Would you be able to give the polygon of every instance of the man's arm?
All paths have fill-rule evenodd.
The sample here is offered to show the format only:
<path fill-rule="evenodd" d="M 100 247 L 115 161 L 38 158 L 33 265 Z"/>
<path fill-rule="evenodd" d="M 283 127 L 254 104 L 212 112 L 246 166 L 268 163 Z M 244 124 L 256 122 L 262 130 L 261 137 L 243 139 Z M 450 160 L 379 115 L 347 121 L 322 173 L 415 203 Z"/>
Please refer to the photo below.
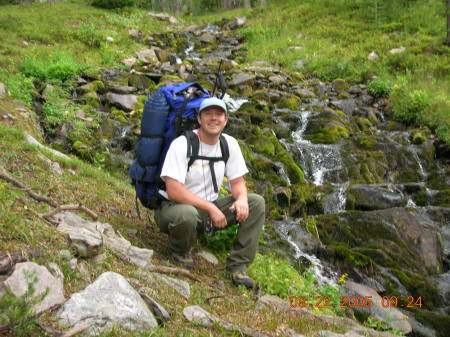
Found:
<path fill-rule="evenodd" d="M 170 200 L 178 203 L 191 205 L 197 208 L 208 212 L 209 215 L 214 226 L 218 228 L 224 228 L 227 224 L 226 217 L 214 203 L 210 202 L 199 197 L 191 192 L 180 182 L 175 179 L 165 176 L 164 178 L 166 187 L 166 191 Z"/>
<path fill-rule="evenodd" d="M 236 211 L 236 220 L 239 222 L 244 221 L 248 218 L 249 212 L 248 200 L 247 195 L 247 190 L 244 177 L 241 176 L 230 181 L 232 195 L 235 201 L 230 208 L 231 209 Z"/>

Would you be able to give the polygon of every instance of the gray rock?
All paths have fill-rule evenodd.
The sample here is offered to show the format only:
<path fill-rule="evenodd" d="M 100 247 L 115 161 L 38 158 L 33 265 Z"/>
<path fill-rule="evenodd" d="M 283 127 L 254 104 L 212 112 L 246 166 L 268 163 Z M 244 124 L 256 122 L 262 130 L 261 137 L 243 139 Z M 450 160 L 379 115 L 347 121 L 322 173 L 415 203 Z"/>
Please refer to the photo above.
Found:
<path fill-rule="evenodd" d="M 229 29 L 233 30 L 241 27 L 245 25 L 247 19 L 245 18 L 247 17 L 237 17 L 233 19 L 232 22 L 231 22 L 225 26 L 225 29 Z"/>
<path fill-rule="evenodd" d="M 304 88 L 300 89 L 298 89 L 295 91 L 300 97 L 311 98 L 315 97 L 316 96 L 314 92 L 308 89 Z"/>
<path fill-rule="evenodd" d="M 148 265 L 153 255 L 153 250 L 148 249 L 144 248 L 140 248 L 135 246 L 132 246 L 128 249 L 127 254 L 130 259 L 132 263 L 139 267 L 144 268 Z"/>
<path fill-rule="evenodd" d="M 0 83 L 0 98 L 2 98 L 6 96 L 7 94 L 6 86 L 2 83 Z"/>
<path fill-rule="evenodd" d="M 450 305 L 450 272 L 446 272 L 448 273 L 441 274 L 435 277 L 437 284 L 438 293 L 443 303 L 448 306 Z"/>
<path fill-rule="evenodd" d="M 137 96 L 135 95 L 123 95 L 111 93 L 109 93 L 105 96 L 110 104 L 124 110 L 125 111 L 129 111 L 127 112 L 134 110 L 137 103 Z"/>
<path fill-rule="evenodd" d="M 355 99 L 349 98 L 351 99 L 335 100 L 330 103 L 336 108 L 344 112 L 348 115 L 351 116 L 355 113 L 356 113 L 358 109 L 356 103 Z"/>
<path fill-rule="evenodd" d="M 151 274 L 157 279 L 163 282 L 179 294 L 186 299 L 189 299 L 190 295 L 190 284 L 185 281 L 169 277 L 165 275 L 156 273 Z"/>
<path fill-rule="evenodd" d="M 106 272 L 99 276 L 96 281 L 80 292 L 73 294 L 71 298 L 67 301 L 58 313 L 58 317 L 62 319 L 62 324 L 74 327 L 78 327 L 87 324 L 93 325 L 86 331 L 91 335 L 97 334 L 100 331 L 105 331 L 109 330 L 114 326 L 129 330 L 144 330 L 153 328 L 157 326 L 156 320 L 151 312 L 139 294 L 131 286 L 124 277 L 119 274 L 111 272 Z"/>
<path fill-rule="evenodd" d="M 203 251 L 197 253 L 198 256 L 202 258 L 206 261 L 214 265 L 218 265 L 219 262 L 216 256 L 213 254 L 209 252 L 203 250 Z"/>
<path fill-rule="evenodd" d="M 368 55 L 367 59 L 370 61 L 374 61 L 379 59 L 379 57 L 375 51 L 373 51 Z"/>
<path fill-rule="evenodd" d="M 128 30 L 128 32 L 129 36 L 135 38 L 139 37 L 140 32 L 138 32 L 140 31 L 135 29 L 132 29 Z"/>
<path fill-rule="evenodd" d="M 67 160 L 71 160 L 71 158 L 64 154 L 60 152 L 48 147 L 43 145 L 39 142 L 33 137 L 31 135 L 27 134 L 25 137 L 27 142 L 33 145 L 35 145 L 41 148 L 44 148 L 49 151 L 53 154 L 58 157 L 63 158 Z"/>
<path fill-rule="evenodd" d="M 72 255 L 70 251 L 65 249 L 66 250 L 63 250 L 59 251 L 59 254 L 63 260 L 69 261 L 72 257 Z"/>
<path fill-rule="evenodd" d="M 72 258 L 69 262 L 69 266 L 72 271 L 76 271 L 78 263 L 78 259 L 76 258 Z"/>
<path fill-rule="evenodd" d="M 399 330 L 407 334 L 411 332 L 412 328 L 405 315 L 395 308 L 386 308 L 382 306 L 382 298 L 372 289 L 366 286 L 350 281 L 346 281 L 344 291 L 345 295 L 357 297 L 360 296 L 364 297 L 368 296 L 372 296 L 373 305 L 369 306 L 354 307 L 354 310 L 362 311 L 378 319 L 385 321 L 391 328 Z"/>
<path fill-rule="evenodd" d="M 209 33 L 206 33 L 198 38 L 201 42 L 208 43 L 214 43 L 216 39 L 216 38 L 213 34 Z"/>
<path fill-rule="evenodd" d="M 185 318 L 189 321 L 193 323 L 200 324 L 206 326 L 210 326 L 214 323 L 218 321 L 219 321 L 219 319 L 205 310 L 199 306 L 197 305 L 193 305 L 195 306 L 189 306 L 183 309 L 183 314 Z"/>
<path fill-rule="evenodd" d="M 50 159 L 43 155 L 44 154 L 39 153 L 38 156 L 51 171 L 56 175 L 61 175 L 64 173 L 59 164 L 59 163 L 51 161 Z"/>
<path fill-rule="evenodd" d="M 140 291 L 139 293 L 144 300 L 151 308 L 154 315 L 160 320 L 165 321 L 169 321 L 171 318 L 170 313 L 159 303 L 155 300 L 144 293 Z"/>
<path fill-rule="evenodd" d="M 399 54 L 405 52 L 406 48 L 405 50 L 405 47 L 402 46 L 398 48 L 394 48 L 389 51 L 389 53 L 394 54 Z"/>
<path fill-rule="evenodd" d="M 51 263 L 48 263 L 48 268 L 50 272 L 53 276 L 59 280 L 60 280 L 61 284 L 63 284 L 64 280 L 64 275 L 63 273 L 57 264 L 53 262 L 49 262 Z"/>
<path fill-rule="evenodd" d="M 290 309 L 290 305 L 284 300 L 279 297 L 272 295 L 265 295 L 261 297 L 257 301 L 255 310 L 261 310 L 264 308 L 269 308 L 278 312 L 281 312 L 286 311 Z"/>
<path fill-rule="evenodd" d="M 389 190 L 386 186 L 378 185 L 370 185 L 358 184 L 350 187 L 347 193 L 353 195 L 355 202 L 355 208 L 361 210 L 370 210 L 383 209 L 402 206 L 406 205 L 407 201 L 406 197 L 402 193 Z"/>
<path fill-rule="evenodd" d="M 130 86 L 117 86 L 115 87 L 110 87 L 108 88 L 111 92 L 124 95 L 135 93 L 138 89 L 136 87 Z"/>
<path fill-rule="evenodd" d="M 101 253 L 103 246 L 103 241 L 101 235 L 97 231 L 93 231 L 85 228 L 73 226 L 68 225 L 63 223 L 58 226 L 58 230 L 63 233 L 68 234 L 71 246 L 75 248 L 79 256 L 84 257 L 90 257 L 95 256 Z"/>
<path fill-rule="evenodd" d="M 181 22 L 176 18 L 172 16 L 159 13 L 148 12 L 148 15 L 151 17 L 161 21 L 165 21 L 170 23 L 173 24 L 177 24 Z"/>
<path fill-rule="evenodd" d="M 240 86 L 246 84 L 250 84 L 254 82 L 257 76 L 241 73 L 239 74 L 233 78 L 229 84 L 231 86 Z"/>
<path fill-rule="evenodd" d="M 152 48 L 153 49 L 148 49 L 138 52 L 136 52 L 136 55 L 139 60 L 146 64 L 158 64 L 159 62 L 157 55 L 154 49 Z"/>
<path fill-rule="evenodd" d="M 137 65 L 137 59 L 133 57 L 130 58 L 122 59 L 120 62 L 123 64 L 132 68 Z"/>
<path fill-rule="evenodd" d="M 37 313 L 44 311 L 55 305 L 63 303 L 65 299 L 64 296 L 63 285 L 62 280 L 55 277 L 44 267 L 32 262 L 16 263 L 13 274 L 4 282 L 5 286 L 17 297 L 24 295 L 28 289 L 29 284 L 35 279 L 36 281 L 33 285 L 35 291 L 33 296 L 36 297 L 48 291 L 47 295 L 43 299 L 43 300 L 33 306 L 33 310 Z"/>
<path fill-rule="evenodd" d="M 287 79 L 284 77 L 280 75 L 274 75 L 269 77 L 269 81 L 273 83 L 274 84 L 278 84 L 285 83 Z"/>

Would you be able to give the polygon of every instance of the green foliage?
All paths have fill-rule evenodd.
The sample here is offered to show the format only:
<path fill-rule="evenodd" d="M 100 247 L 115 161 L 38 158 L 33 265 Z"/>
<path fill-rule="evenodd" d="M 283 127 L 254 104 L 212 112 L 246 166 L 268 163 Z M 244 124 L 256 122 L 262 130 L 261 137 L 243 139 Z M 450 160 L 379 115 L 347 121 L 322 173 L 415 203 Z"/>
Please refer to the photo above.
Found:
<path fill-rule="evenodd" d="M 392 90 L 392 85 L 391 81 L 380 77 L 376 77 L 368 82 L 367 87 L 368 93 L 375 97 L 388 97 Z"/>
<path fill-rule="evenodd" d="M 227 252 L 232 248 L 232 244 L 235 238 L 238 229 L 238 225 L 232 225 L 222 230 L 214 232 L 214 234 L 210 236 L 206 235 L 202 236 L 202 240 L 206 246 L 210 249 L 215 252 Z"/>
<path fill-rule="evenodd" d="M 136 1 L 137 0 L 94 0 L 92 4 L 94 6 L 107 9 L 113 9 L 117 8 L 130 7 L 135 5 Z"/>
<path fill-rule="evenodd" d="M 394 113 L 394 117 L 396 120 L 406 124 L 415 124 L 420 121 L 421 115 L 425 114 L 426 110 L 431 104 L 431 99 L 427 92 L 419 89 L 410 90 L 406 87 L 402 87 L 394 91 L 392 95 L 392 108 Z"/>
<path fill-rule="evenodd" d="M 33 83 L 33 79 L 29 78 L 24 75 L 19 73 L 15 76 L 11 76 L 11 75 L 5 72 L 0 72 L 0 82 L 4 83 L 9 91 L 11 96 L 12 97 L 24 103 L 25 105 L 30 106 L 34 96 L 36 94 L 36 90 Z"/>
<path fill-rule="evenodd" d="M 100 48 L 105 38 L 99 28 L 95 23 L 91 22 L 86 22 L 79 25 L 78 29 L 72 32 L 72 36 L 76 39 L 84 43 L 86 46 L 94 48 Z"/>
<path fill-rule="evenodd" d="M 368 317 L 366 321 L 364 322 L 364 326 L 371 328 L 377 331 L 382 331 L 390 333 L 399 336 L 404 336 L 404 333 L 400 330 L 390 328 L 389 323 L 383 320 L 380 320 L 372 317 Z"/>
<path fill-rule="evenodd" d="M 37 276 L 31 272 L 24 271 L 24 275 L 28 283 L 28 287 L 25 293 L 19 297 L 14 296 L 8 289 L 6 291 L 0 299 L 0 326 L 8 324 L 15 327 L 10 331 L 13 332 L 13 336 L 25 337 L 30 336 L 35 329 L 35 323 L 37 319 L 31 317 L 34 313 L 32 307 L 43 300 L 47 294 L 48 290 L 39 295 L 35 296 L 35 290 L 34 285 L 37 281 Z"/>
<path fill-rule="evenodd" d="M 39 79 L 43 81 L 56 80 L 65 81 L 72 77 L 81 73 L 89 67 L 85 64 L 79 64 L 69 55 L 57 50 L 49 57 L 44 55 L 38 56 L 28 56 L 22 61 L 19 67 L 20 71 L 27 77 Z"/>

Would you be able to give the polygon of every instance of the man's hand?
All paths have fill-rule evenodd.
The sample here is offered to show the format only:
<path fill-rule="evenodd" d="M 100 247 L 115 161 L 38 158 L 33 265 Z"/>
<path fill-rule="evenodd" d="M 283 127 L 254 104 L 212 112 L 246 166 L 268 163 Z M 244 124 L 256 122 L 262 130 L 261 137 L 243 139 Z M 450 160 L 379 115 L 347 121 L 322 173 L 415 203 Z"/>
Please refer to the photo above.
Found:
<path fill-rule="evenodd" d="M 227 221 L 225 216 L 221 210 L 216 206 L 214 204 L 210 204 L 213 205 L 208 212 L 213 225 L 216 228 L 223 228 L 227 226 Z"/>
<path fill-rule="evenodd" d="M 249 209 L 248 202 L 247 198 L 242 198 L 235 201 L 229 209 L 236 212 L 236 218 L 237 222 L 242 222 L 244 221 L 248 218 L 249 214 Z"/>

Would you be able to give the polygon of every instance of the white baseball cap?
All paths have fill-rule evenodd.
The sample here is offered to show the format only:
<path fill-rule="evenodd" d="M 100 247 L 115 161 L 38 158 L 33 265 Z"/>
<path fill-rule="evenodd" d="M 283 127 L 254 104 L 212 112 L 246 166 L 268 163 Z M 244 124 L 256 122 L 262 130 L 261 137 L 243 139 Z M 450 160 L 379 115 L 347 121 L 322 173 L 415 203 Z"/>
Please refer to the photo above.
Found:
<path fill-rule="evenodd" d="M 212 106 L 216 106 L 221 108 L 224 110 L 225 114 L 227 114 L 227 110 L 226 105 L 224 101 L 216 97 L 211 97 L 203 100 L 200 106 L 199 111 L 200 112 L 206 108 Z"/>

